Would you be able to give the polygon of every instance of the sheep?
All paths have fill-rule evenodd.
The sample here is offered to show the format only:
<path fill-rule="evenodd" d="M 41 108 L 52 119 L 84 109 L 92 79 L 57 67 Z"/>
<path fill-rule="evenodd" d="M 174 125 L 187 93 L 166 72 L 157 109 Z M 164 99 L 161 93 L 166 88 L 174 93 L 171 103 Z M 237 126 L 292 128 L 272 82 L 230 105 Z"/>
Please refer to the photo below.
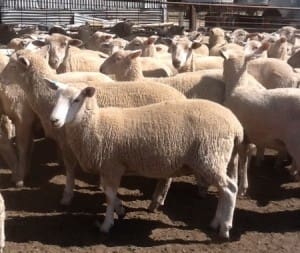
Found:
<path fill-rule="evenodd" d="M 249 34 L 246 30 L 242 29 L 235 29 L 233 32 L 228 35 L 227 34 L 225 35 L 229 37 L 229 41 L 230 43 L 234 43 L 240 45 L 240 46 L 244 46 L 245 40 L 246 42 L 247 37 Z"/>
<path fill-rule="evenodd" d="M 179 73 L 186 72 L 192 72 L 197 70 L 210 69 L 217 69 L 217 68 L 221 69 L 223 65 L 223 61 L 222 57 L 214 56 L 200 57 L 196 57 L 192 51 L 201 46 L 201 42 L 197 41 L 191 42 L 188 38 L 182 37 L 178 38 L 178 37 L 171 40 L 166 40 L 169 44 L 172 57 L 173 66 L 177 69 Z"/>
<path fill-rule="evenodd" d="M 283 60 L 287 60 L 288 54 L 288 46 L 287 39 L 284 37 L 282 37 L 278 39 L 278 40 L 271 44 L 267 52 L 269 58 L 275 58 Z"/>
<path fill-rule="evenodd" d="M 224 84 L 222 80 L 222 71 L 211 70 L 183 73 L 181 73 L 173 77 L 157 78 L 144 78 L 140 61 L 141 49 L 136 51 L 118 51 L 104 61 L 100 69 L 102 73 L 116 76 L 116 80 L 121 81 L 143 81 L 149 80 L 169 85 L 175 88 L 184 94 L 189 98 L 201 98 L 208 99 L 215 102 L 222 103 L 224 98 Z"/>
<path fill-rule="evenodd" d="M 52 82 L 48 85 L 57 92 L 59 96 L 49 120 L 56 129 L 64 126 L 67 140 L 82 167 L 89 172 L 99 174 L 107 200 L 106 218 L 100 228 L 102 232 L 108 233 L 114 223 L 114 209 L 120 216 L 121 202 L 116 195 L 122 176 L 127 173 L 156 178 L 167 178 L 186 169 L 191 170 L 196 177 L 204 178 L 219 189 L 220 195 L 217 210 L 211 226 L 216 229 L 220 226 L 219 235 L 224 238 L 228 238 L 232 223 L 237 191 L 237 183 L 236 178 L 237 168 L 236 159 L 243 143 L 243 128 L 231 111 L 215 103 L 205 100 L 185 100 L 167 101 L 137 108 L 99 108 L 95 96 L 95 88 L 89 87 L 79 89 L 56 82 Z"/>
<path fill-rule="evenodd" d="M 114 34 L 104 33 L 106 32 L 97 31 L 89 38 L 85 44 L 85 47 L 88 49 L 97 51 L 101 51 L 100 48 L 101 43 L 109 41 L 115 36 Z"/>
<path fill-rule="evenodd" d="M 60 34 L 56 34 L 46 37 L 44 45 L 46 44 L 49 45 L 49 63 L 52 68 L 56 69 L 57 73 L 71 72 L 80 71 L 95 72 L 99 71 L 100 66 L 104 60 L 102 57 L 103 56 L 101 52 L 97 52 L 90 50 L 81 50 L 73 46 L 82 46 L 82 41 L 75 39 L 71 39 L 70 37 Z"/>
<path fill-rule="evenodd" d="M 279 59 L 271 58 L 261 58 L 252 60 L 248 64 L 248 72 L 258 80 L 262 84 L 268 89 L 294 87 L 294 88 L 298 87 L 300 79 L 300 75 L 294 71 L 292 67 L 285 62 Z"/>
<path fill-rule="evenodd" d="M 41 52 L 35 53 L 24 50 L 19 52 L 10 60 L 16 63 L 17 73 L 23 80 L 17 84 L 24 90 L 28 102 L 33 111 L 38 115 L 47 136 L 56 140 L 62 152 L 67 175 L 65 189 L 61 203 L 65 205 L 69 204 L 73 198 L 74 176 L 74 168 L 77 162 L 72 152 L 64 140 L 64 134 L 60 131 L 55 131 L 49 124 L 48 118 L 53 102 L 53 92 L 45 87 L 42 77 L 46 77 L 55 80 L 70 82 L 80 82 L 80 79 L 72 79 L 73 73 L 67 73 L 62 75 L 55 75 L 45 61 L 45 59 Z M 118 83 L 96 82 L 91 82 L 99 87 L 98 98 L 99 106 L 112 106 L 129 107 L 138 106 L 173 99 L 181 99 L 186 97 L 176 90 L 166 85 L 158 84 L 151 82 L 136 83 L 130 82 L 119 85 Z M 81 78 L 84 82 L 88 82 L 88 80 Z"/>
<path fill-rule="evenodd" d="M 286 88 L 272 89 L 268 90 L 261 86 L 248 81 L 247 74 L 247 66 L 249 61 L 259 55 L 268 48 L 268 44 L 264 42 L 261 47 L 252 51 L 222 50 L 221 52 L 224 58 L 224 70 L 223 74 L 226 85 L 225 90 L 226 95 L 224 104 L 233 111 L 241 122 L 244 128 L 246 136 L 250 143 L 254 143 L 258 147 L 271 147 L 280 150 L 287 150 L 295 161 L 298 171 L 300 162 L 299 157 L 300 153 L 299 136 L 300 100 L 300 90 L 295 88 Z M 247 183 L 245 183 L 245 178 L 242 177 L 242 181 L 240 190 L 245 193 L 247 189 Z"/>
<path fill-rule="evenodd" d="M 225 32 L 223 29 L 216 27 L 211 29 L 209 37 L 209 48 L 210 46 L 209 55 L 212 56 L 220 56 L 220 52 L 221 48 L 227 47 L 225 48 L 241 49 L 241 46 L 234 43 L 228 43 L 225 38 Z"/>
<path fill-rule="evenodd" d="M 108 56 L 113 54 L 115 52 L 119 50 L 121 50 L 125 48 L 128 42 L 128 41 L 125 40 L 120 38 L 116 38 L 100 43 L 99 47 L 99 51 L 100 51 L 108 55 Z"/>
<path fill-rule="evenodd" d="M 5 246 L 5 203 L 2 195 L 0 192 L 0 253 L 2 253 Z"/>

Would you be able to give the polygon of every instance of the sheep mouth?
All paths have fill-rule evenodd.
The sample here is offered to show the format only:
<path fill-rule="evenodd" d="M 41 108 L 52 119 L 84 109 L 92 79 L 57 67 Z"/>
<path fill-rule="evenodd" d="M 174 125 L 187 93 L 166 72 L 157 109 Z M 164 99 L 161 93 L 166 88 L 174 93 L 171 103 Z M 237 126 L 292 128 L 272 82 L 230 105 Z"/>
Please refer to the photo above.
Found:
<path fill-rule="evenodd" d="M 55 128 L 60 128 L 64 125 L 60 122 L 55 122 L 51 124 L 53 125 L 52 126 Z"/>

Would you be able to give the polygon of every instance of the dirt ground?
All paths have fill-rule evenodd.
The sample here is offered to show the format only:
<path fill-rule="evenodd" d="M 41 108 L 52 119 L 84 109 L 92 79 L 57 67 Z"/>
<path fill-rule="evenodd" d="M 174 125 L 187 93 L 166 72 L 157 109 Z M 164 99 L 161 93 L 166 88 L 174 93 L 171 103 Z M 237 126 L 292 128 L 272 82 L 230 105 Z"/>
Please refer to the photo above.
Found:
<path fill-rule="evenodd" d="M 173 183 L 165 204 L 157 213 L 150 213 L 146 211 L 156 181 L 142 178 L 124 178 L 119 194 L 128 212 L 123 220 L 117 220 L 114 227 L 109 235 L 100 234 L 95 225 L 96 220 L 103 221 L 105 207 L 104 196 L 97 186 L 97 176 L 78 173 L 74 203 L 68 208 L 63 208 L 58 204 L 63 190 L 64 174 L 61 168 L 55 161 L 55 150 L 52 143 L 46 142 L 37 142 L 35 150 L 32 171 L 23 189 L 15 189 L 10 182 L 10 172 L 4 168 L 0 170 L 0 179 L 1 191 L 5 199 L 7 211 L 6 230 L 6 247 L 5 252 L 82 253 L 123 252 L 218 252 L 224 253 L 229 252 L 300 252 L 300 183 L 293 183 L 285 169 L 275 171 L 272 167 L 274 160 L 271 156 L 267 157 L 262 168 L 258 169 L 252 168 L 250 172 L 250 188 L 248 198 L 238 199 L 234 220 L 234 226 L 231 232 L 232 239 L 228 241 L 220 241 L 215 232 L 210 230 L 208 226 L 215 212 L 217 200 L 215 191 L 211 190 L 205 199 L 200 199 L 197 194 L 197 189 L 191 176 L 178 179 Z"/>

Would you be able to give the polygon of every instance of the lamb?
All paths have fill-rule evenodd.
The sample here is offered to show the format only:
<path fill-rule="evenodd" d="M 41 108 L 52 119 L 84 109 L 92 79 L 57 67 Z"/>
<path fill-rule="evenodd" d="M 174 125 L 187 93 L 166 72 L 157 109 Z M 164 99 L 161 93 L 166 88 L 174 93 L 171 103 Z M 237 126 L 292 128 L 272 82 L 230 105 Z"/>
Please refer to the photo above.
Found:
<path fill-rule="evenodd" d="M 63 153 L 63 157 L 67 175 L 64 193 L 61 203 L 66 205 L 70 203 L 73 197 L 74 179 L 74 169 L 77 163 L 74 155 L 64 140 L 64 132 L 53 129 L 49 123 L 48 117 L 54 102 L 54 96 L 53 92 L 45 87 L 44 82 L 41 78 L 45 77 L 63 82 L 79 82 L 80 78 L 71 80 L 73 73 L 67 73 L 63 76 L 54 74 L 46 63 L 44 56 L 40 53 L 35 53 L 24 50 L 19 52 L 10 60 L 16 64 L 17 74 L 22 78 L 22 82 L 17 83 L 24 90 L 28 102 L 33 111 L 38 115 L 47 136 L 55 140 Z M 98 89 L 98 98 L 99 106 L 113 106 L 128 107 L 139 106 L 147 104 L 159 102 L 164 100 L 179 99 L 185 98 L 183 94 L 172 88 L 161 84 L 157 84 L 153 82 L 135 83 L 131 82 L 120 85 L 117 83 L 97 82 L 93 82 L 93 85 L 97 85 Z M 67 78 L 66 77 L 67 74 L 72 75 Z M 82 80 L 87 82 L 87 80 Z"/>
<path fill-rule="evenodd" d="M 4 69 L 1 74 L 0 96 L 1 104 L 1 111 L 11 119 L 15 125 L 16 131 L 16 143 L 18 162 L 18 166 L 10 166 L 12 170 L 12 179 L 16 184 L 17 187 L 22 187 L 24 184 L 24 178 L 29 171 L 31 158 L 31 153 L 33 142 L 33 133 L 34 127 L 39 121 L 36 115 L 32 110 L 26 99 L 25 93 L 17 84 L 23 82 L 23 77 L 19 75 L 16 64 L 12 56 L 11 60 Z M 61 80 L 66 80 L 97 81 L 101 80 L 112 81 L 111 79 L 100 73 L 67 73 L 60 76 Z M 47 66 L 48 74 L 53 75 L 54 71 Z M 40 52 L 41 55 L 45 54 L 44 58 L 47 57 L 47 52 L 43 52 L 42 48 Z M 42 69 L 42 64 L 38 67 Z M 18 53 L 22 53 L 22 51 L 18 51 Z M 8 148 L 8 152 L 12 148 Z"/>
<path fill-rule="evenodd" d="M 252 60 L 248 63 L 248 72 L 258 80 L 262 84 L 268 89 L 282 88 L 293 87 L 295 88 L 299 86 L 300 76 L 299 74 L 295 72 L 291 66 L 285 62 L 279 59 L 271 58 L 260 58 Z"/>
<path fill-rule="evenodd" d="M 173 66 L 177 69 L 179 73 L 186 72 L 192 72 L 197 70 L 210 69 L 222 69 L 223 65 L 223 61 L 222 57 L 214 56 L 200 57 L 196 57 L 192 51 L 201 46 L 201 42 L 197 41 L 192 42 L 188 39 L 184 37 L 176 38 L 171 40 L 167 40 L 170 46 L 170 50 L 172 55 L 172 60 Z"/>
<path fill-rule="evenodd" d="M 125 48 L 128 43 L 129 42 L 121 38 L 116 38 L 114 39 L 113 39 L 100 43 L 99 47 L 99 51 L 100 51 L 108 55 L 108 56 L 113 54 L 115 52 L 119 50 L 121 50 Z"/>
<path fill-rule="evenodd" d="M 101 51 L 99 45 L 100 47 L 101 43 L 109 41 L 115 36 L 114 34 L 104 33 L 106 32 L 97 31 L 89 38 L 85 44 L 85 47 L 88 49 L 97 51 Z"/>
<path fill-rule="evenodd" d="M 3 197 L 1 193 L 0 194 L 0 253 L 2 253 L 5 246 L 5 205 Z"/>
<path fill-rule="evenodd" d="M 189 98 L 199 98 L 208 99 L 215 102 L 222 103 L 224 99 L 224 84 L 222 80 L 222 71 L 210 70 L 182 73 L 172 77 L 158 78 L 144 78 L 139 56 L 141 55 L 141 49 L 136 51 L 118 51 L 105 60 L 100 69 L 102 73 L 115 76 L 117 81 L 136 81 L 149 80 L 169 85 L 175 88 L 184 94 Z"/>
<path fill-rule="evenodd" d="M 78 71 L 95 72 L 99 71 L 100 66 L 104 60 L 102 57 L 103 56 L 101 52 L 97 52 L 90 50 L 81 50 L 75 47 L 82 46 L 82 41 L 75 39 L 71 39 L 70 37 L 60 34 L 55 34 L 55 33 L 45 39 L 45 44 L 49 45 L 49 63 L 51 67 L 57 70 L 57 73 L 73 72 Z"/>
<path fill-rule="evenodd" d="M 236 178 L 237 168 L 236 159 L 243 143 L 243 128 L 231 111 L 215 103 L 205 100 L 185 100 L 169 101 L 141 107 L 125 109 L 121 108 L 99 108 L 95 96 L 95 88 L 89 87 L 78 89 L 56 82 L 52 82 L 49 87 L 58 90 L 59 97 L 51 115 L 50 120 L 55 128 L 60 128 L 64 125 L 67 140 L 82 167 L 91 173 L 96 173 L 100 175 L 102 184 L 107 200 L 106 218 L 100 228 L 101 232 L 109 232 L 114 223 L 114 209 L 119 216 L 123 213 L 121 202 L 116 195 L 122 176 L 127 173 L 156 178 L 167 178 L 179 173 L 183 170 L 191 170 L 197 178 L 204 178 L 219 189 L 220 195 L 216 214 L 210 226 L 216 229 L 220 226 L 219 235 L 224 238 L 228 238 L 232 223 L 237 191 L 237 183 Z M 227 165 L 229 176 L 227 175 Z"/>
<path fill-rule="evenodd" d="M 216 27 L 211 29 L 209 37 L 209 48 L 210 46 L 209 55 L 212 56 L 220 56 L 220 50 L 225 47 L 228 48 L 237 49 L 241 49 L 241 46 L 234 43 L 228 43 L 225 38 L 225 32 L 223 29 Z"/>
<path fill-rule="evenodd" d="M 281 88 L 268 90 L 249 81 L 247 77 L 247 67 L 249 60 L 258 56 L 268 48 L 268 44 L 264 42 L 261 47 L 251 52 L 247 52 L 234 50 L 221 50 L 222 54 L 225 59 L 224 64 L 224 80 L 226 84 L 226 95 L 224 104 L 234 112 L 243 125 L 247 139 L 258 147 L 271 147 L 280 150 L 287 150 L 295 161 L 298 171 L 299 169 L 299 159 L 300 151 L 299 136 L 300 100 L 300 93 L 299 89 L 293 88 Z M 242 176 L 241 191 L 247 191 L 247 183 Z"/>

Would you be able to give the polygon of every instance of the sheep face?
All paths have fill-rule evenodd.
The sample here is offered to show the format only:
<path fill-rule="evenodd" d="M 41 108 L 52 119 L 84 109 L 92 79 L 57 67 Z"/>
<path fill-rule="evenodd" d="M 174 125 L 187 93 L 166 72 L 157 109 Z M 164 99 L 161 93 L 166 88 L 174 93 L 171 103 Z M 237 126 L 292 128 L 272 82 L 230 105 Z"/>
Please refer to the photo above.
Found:
<path fill-rule="evenodd" d="M 197 48 L 201 46 L 201 43 L 198 41 L 193 41 L 193 42 L 184 37 L 181 38 L 173 39 L 170 46 L 170 49 L 172 57 L 172 62 L 174 67 L 178 69 L 182 67 L 191 59 L 192 55 L 192 50 Z"/>
<path fill-rule="evenodd" d="M 130 67 L 131 63 L 132 60 L 140 56 L 141 56 L 141 50 L 131 51 L 127 50 L 129 51 L 119 50 L 121 51 L 116 52 L 106 59 L 103 63 L 100 68 L 100 72 L 101 72 L 105 74 L 111 75 L 124 72 L 124 69 L 128 69 Z"/>
<path fill-rule="evenodd" d="M 127 44 L 127 41 L 119 38 L 108 41 L 102 42 L 99 46 L 99 50 L 102 52 L 108 54 L 106 55 L 111 55 L 116 52 L 120 50 L 124 50 Z"/>
<path fill-rule="evenodd" d="M 49 64 L 52 68 L 56 69 L 61 65 L 68 54 L 68 50 L 70 46 L 80 46 L 82 45 L 82 41 L 75 39 L 71 39 L 70 37 L 60 34 L 51 34 L 53 35 L 47 37 L 45 41 L 49 46 Z"/>
<path fill-rule="evenodd" d="M 144 43 L 147 39 L 147 37 L 142 37 L 138 36 L 136 37 L 128 43 L 125 49 L 128 50 L 136 50 L 143 49 L 143 45 Z"/>
<path fill-rule="evenodd" d="M 69 87 L 68 85 L 51 80 L 45 79 L 46 83 L 51 89 L 56 90 L 57 94 L 56 94 L 58 98 L 55 106 L 50 116 L 50 120 L 53 127 L 60 128 L 64 126 L 64 124 L 70 123 L 79 118 L 83 111 L 85 99 L 88 97 L 93 97 L 95 93 L 95 88 L 91 87 L 87 87 L 81 90 L 73 87 Z"/>

